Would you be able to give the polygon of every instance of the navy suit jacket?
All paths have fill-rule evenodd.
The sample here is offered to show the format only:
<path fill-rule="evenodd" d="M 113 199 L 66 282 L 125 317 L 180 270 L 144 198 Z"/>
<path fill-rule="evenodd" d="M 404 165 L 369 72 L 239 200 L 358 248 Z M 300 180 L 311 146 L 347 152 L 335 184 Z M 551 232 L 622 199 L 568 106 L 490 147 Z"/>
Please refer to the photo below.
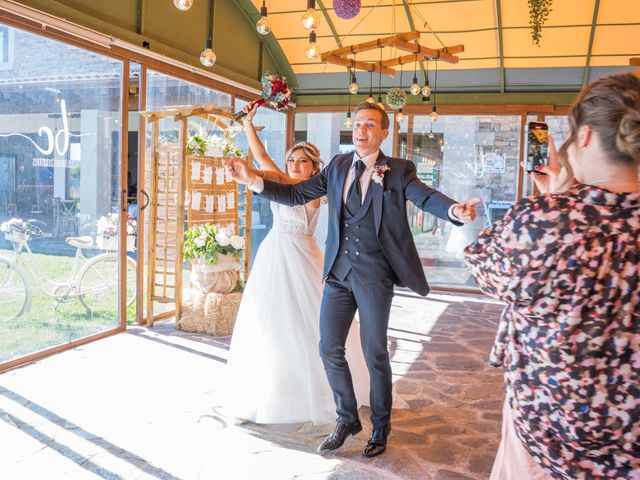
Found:
<path fill-rule="evenodd" d="M 408 199 L 422 210 L 449 221 L 448 210 L 456 202 L 436 190 L 429 187 L 417 178 L 414 164 L 407 160 L 388 157 L 380 151 L 375 165 L 386 165 L 390 168 L 384 173 L 383 186 L 372 180 L 368 188 L 372 190 L 375 225 L 379 243 L 386 257 L 397 276 L 399 286 L 407 286 L 420 295 L 427 295 L 429 288 L 413 239 L 407 219 L 406 203 Z M 326 195 L 328 200 L 329 221 L 324 260 L 324 279 L 328 275 L 338 253 L 340 238 L 340 225 L 342 210 L 344 185 L 354 156 L 354 152 L 335 156 L 326 168 L 313 177 L 297 184 L 282 184 L 264 180 L 264 190 L 259 195 L 280 203 L 291 205 L 305 204 L 312 200 Z M 452 222 L 458 226 L 462 223 Z"/>

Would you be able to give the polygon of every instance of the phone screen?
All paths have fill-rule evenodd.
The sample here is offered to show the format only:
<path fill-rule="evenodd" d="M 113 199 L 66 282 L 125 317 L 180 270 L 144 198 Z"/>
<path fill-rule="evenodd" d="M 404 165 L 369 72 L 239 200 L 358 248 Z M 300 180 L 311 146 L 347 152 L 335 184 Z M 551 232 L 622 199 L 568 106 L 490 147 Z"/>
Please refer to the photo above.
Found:
<path fill-rule="evenodd" d="M 526 168 L 527 172 L 535 171 L 537 166 L 546 166 L 548 163 L 548 146 L 549 142 L 548 137 L 548 127 L 546 123 L 540 122 L 528 122 L 527 147 L 527 151 Z"/>

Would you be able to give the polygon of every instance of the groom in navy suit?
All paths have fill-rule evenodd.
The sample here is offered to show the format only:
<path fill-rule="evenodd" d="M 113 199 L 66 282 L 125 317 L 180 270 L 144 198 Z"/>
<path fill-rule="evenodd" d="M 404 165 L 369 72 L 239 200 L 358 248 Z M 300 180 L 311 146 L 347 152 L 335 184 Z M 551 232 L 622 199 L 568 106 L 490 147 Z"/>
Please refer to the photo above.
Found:
<path fill-rule="evenodd" d="M 373 430 L 363 452 L 369 458 L 385 452 L 391 426 L 390 421 L 392 402 L 392 376 L 387 347 L 387 328 L 395 284 L 408 287 L 421 295 L 427 295 L 429 289 L 407 220 L 406 201 L 410 201 L 423 210 L 458 225 L 475 219 L 475 199 L 459 204 L 417 179 L 414 164 L 408 160 L 387 157 L 380 149 L 381 142 L 388 136 L 389 120 L 385 112 L 375 104 L 363 103 L 357 106 L 353 131 L 354 152 L 335 156 L 321 173 L 303 182 L 292 185 L 280 184 L 259 178 L 241 161 L 231 165 L 234 178 L 262 196 L 287 205 L 303 204 L 326 195 L 328 199 L 329 222 L 324 261 L 324 287 L 320 318 L 320 352 L 335 401 L 338 418 L 334 431 L 319 446 L 318 451 L 323 452 L 338 449 L 349 435 L 354 435 L 362 430 L 349 368 L 345 358 L 345 343 L 355 312 L 359 310 L 361 341 L 371 381 L 370 390 L 371 419 Z"/>

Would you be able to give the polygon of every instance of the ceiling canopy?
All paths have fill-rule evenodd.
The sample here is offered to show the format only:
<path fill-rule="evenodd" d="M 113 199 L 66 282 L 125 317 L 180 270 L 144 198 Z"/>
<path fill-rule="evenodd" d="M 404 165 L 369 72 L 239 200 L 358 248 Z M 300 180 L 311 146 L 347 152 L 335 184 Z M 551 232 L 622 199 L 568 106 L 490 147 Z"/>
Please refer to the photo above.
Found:
<path fill-rule="evenodd" d="M 331 0 L 316 0 L 316 7 L 322 20 L 316 31 L 316 42 L 321 54 L 392 35 L 414 31 L 420 32 L 420 45 L 438 50 L 445 46 L 464 45 L 464 52 L 457 53 L 458 63 L 438 62 L 440 88 L 445 91 L 488 92 L 529 91 L 564 91 L 579 90 L 584 83 L 610 72 L 630 69 L 630 57 L 640 57 L 640 0 L 554 0 L 538 46 L 532 41 L 527 0 L 361 0 L 361 10 L 354 18 L 347 20 L 338 17 Z M 309 60 L 305 54 L 310 33 L 302 27 L 301 18 L 307 7 L 307 0 L 266 0 L 271 31 L 296 77 L 297 93 L 345 93 L 349 82 L 346 66 Z M 357 61 L 379 61 L 380 49 L 373 49 L 357 55 Z M 390 46 L 382 51 L 384 61 L 407 54 Z M 400 79 L 385 75 L 379 80 L 376 73 L 373 83 L 376 87 L 381 79 L 383 86 L 396 85 Z M 413 63 L 404 66 L 403 85 L 410 84 L 413 73 Z M 368 88 L 370 80 L 369 72 L 357 71 L 358 83 Z M 262 0 L 251 0 L 254 10 L 252 17 L 258 19 Z M 428 66 L 433 73 L 434 64 L 432 60 Z"/>

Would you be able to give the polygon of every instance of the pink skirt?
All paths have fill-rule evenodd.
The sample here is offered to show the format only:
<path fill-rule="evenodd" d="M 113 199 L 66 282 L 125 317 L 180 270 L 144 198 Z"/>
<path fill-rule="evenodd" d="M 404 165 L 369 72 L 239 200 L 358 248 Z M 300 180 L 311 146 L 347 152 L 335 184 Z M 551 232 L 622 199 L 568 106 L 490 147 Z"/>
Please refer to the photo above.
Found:
<path fill-rule="evenodd" d="M 542 468 L 532 457 L 523 445 L 516 432 L 510 407 L 506 399 L 503 408 L 502 437 L 489 480 L 552 480 L 551 476 L 545 472 Z"/>

